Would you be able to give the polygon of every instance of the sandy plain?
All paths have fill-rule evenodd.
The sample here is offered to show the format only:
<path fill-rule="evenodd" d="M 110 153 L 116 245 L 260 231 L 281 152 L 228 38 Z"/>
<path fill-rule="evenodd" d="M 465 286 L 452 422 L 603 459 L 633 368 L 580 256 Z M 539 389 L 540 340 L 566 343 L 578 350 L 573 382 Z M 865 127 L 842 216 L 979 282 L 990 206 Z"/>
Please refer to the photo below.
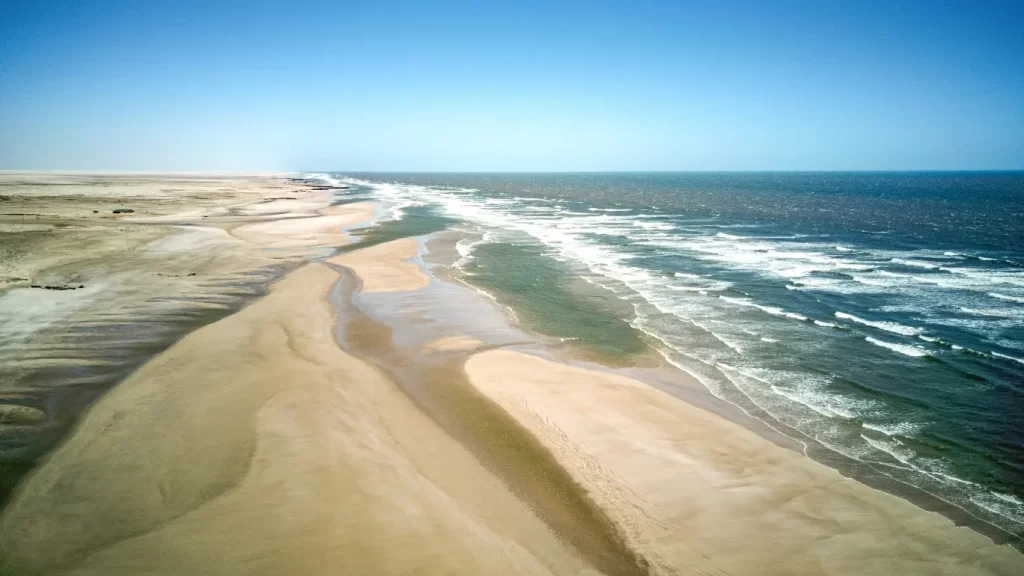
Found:
<path fill-rule="evenodd" d="M 331 190 L 273 175 L 21 173 L 0 172 L 0 506 L 8 497 L 14 485 L 65 435 L 85 407 L 155 354 L 194 329 L 228 315 L 265 292 L 265 284 L 332 245 L 349 240 L 339 227 L 372 216 L 373 204 L 331 205 Z M 281 227 L 291 236 L 287 247 L 280 247 Z M 323 219 L 330 219 L 333 228 L 324 233 Z"/>

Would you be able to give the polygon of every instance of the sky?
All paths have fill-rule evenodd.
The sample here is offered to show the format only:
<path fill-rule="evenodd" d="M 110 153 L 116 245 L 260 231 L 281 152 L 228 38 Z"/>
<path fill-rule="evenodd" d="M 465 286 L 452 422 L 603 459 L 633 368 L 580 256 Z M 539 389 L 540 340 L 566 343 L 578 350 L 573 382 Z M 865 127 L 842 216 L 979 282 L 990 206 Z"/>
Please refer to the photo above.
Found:
<path fill-rule="evenodd" d="M 347 171 L 504 171 L 1024 169 L 1024 2 L 830 2 L 603 2 L 599 0 L 556 2 L 304 2 L 219 1 L 121 2 L 0 0 L 0 169 Z"/>

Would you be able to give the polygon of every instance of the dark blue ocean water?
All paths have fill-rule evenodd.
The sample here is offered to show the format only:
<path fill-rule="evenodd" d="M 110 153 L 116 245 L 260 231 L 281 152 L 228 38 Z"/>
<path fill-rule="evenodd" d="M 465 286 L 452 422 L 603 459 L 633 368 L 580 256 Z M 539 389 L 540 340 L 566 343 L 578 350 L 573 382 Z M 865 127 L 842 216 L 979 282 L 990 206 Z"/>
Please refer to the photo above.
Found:
<path fill-rule="evenodd" d="M 702 381 L 714 393 L 807 442 L 870 467 L 874 472 L 920 488 L 1017 537 L 1024 534 L 1024 173 L 365 174 L 340 175 L 389 207 L 392 221 L 420 221 L 428 230 L 451 225 L 464 232 L 457 267 L 469 282 L 494 295 L 532 329 L 610 353 L 632 354 L 640 346 L 651 346 Z"/>

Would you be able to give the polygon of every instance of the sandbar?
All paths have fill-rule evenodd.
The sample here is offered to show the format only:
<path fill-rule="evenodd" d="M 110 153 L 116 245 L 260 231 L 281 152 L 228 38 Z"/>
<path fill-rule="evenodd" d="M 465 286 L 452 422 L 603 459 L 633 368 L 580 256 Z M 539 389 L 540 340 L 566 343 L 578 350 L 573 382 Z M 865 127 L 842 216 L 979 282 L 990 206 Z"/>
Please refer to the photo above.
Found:
<path fill-rule="evenodd" d="M 622 529 L 630 545 L 652 565 L 654 573 L 749 574 L 946 574 L 1024 574 L 1024 557 L 1007 545 L 996 546 L 990 539 L 896 497 L 864 486 L 794 451 L 780 447 L 738 425 L 629 377 L 572 366 L 510 350 L 494 350 L 475 354 L 464 365 L 471 383 L 533 433 Z"/>
<path fill-rule="evenodd" d="M 0 548 L 8 570 L 69 574 L 426 574 L 580 574 L 590 570 L 509 490 L 419 410 L 379 370 L 343 352 L 331 338 L 335 322 L 327 294 L 339 274 L 324 264 L 310 263 L 273 285 L 269 295 L 227 318 L 192 333 L 116 387 L 91 409 L 73 436 L 30 479 L 0 521 Z"/>
<path fill-rule="evenodd" d="M 431 278 L 422 271 L 418 265 L 407 261 L 419 255 L 420 241 L 416 238 L 404 238 L 330 258 L 331 263 L 347 267 L 353 270 L 362 281 L 361 291 L 366 293 L 416 290 L 429 284 Z"/>

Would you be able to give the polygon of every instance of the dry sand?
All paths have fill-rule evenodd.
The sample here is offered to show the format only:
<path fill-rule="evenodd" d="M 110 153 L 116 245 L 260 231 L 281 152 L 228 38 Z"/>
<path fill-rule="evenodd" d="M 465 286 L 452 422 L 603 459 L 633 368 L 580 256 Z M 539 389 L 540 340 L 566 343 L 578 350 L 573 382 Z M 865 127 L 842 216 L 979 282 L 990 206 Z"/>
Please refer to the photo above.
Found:
<path fill-rule="evenodd" d="M 33 476 L 0 521 L 0 547 L 10 570 L 68 574 L 577 574 L 586 568 L 510 491 L 416 408 L 381 372 L 339 350 L 332 338 L 334 319 L 327 295 L 338 274 L 323 264 L 308 264 L 273 286 L 270 295 L 227 319 L 194 332 L 110 392 L 88 414 L 74 436 Z"/>
<path fill-rule="evenodd" d="M 404 238 L 342 255 L 330 259 L 331 263 L 347 267 L 354 271 L 362 281 L 361 291 L 366 293 L 415 290 L 429 285 L 430 279 L 418 265 L 407 261 L 417 256 L 419 252 L 419 240 L 415 238 Z"/>
<path fill-rule="evenodd" d="M 349 243 L 350 239 L 349 235 L 341 230 L 369 220 L 375 214 L 375 206 L 371 203 L 356 203 L 319 209 L 321 215 L 292 218 L 243 225 L 232 229 L 231 234 L 240 239 L 266 248 L 287 249 L 306 247 L 340 246 Z"/>
<path fill-rule="evenodd" d="M 632 547 L 649 561 L 657 574 L 919 574 L 923 575 L 1024 574 L 1024 557 L 1008 546 L 995 546 L 990 539 L 895 497 L 857 483 L 797 453 L 772 444 L 740 426 L 630 378 L 562 364 L 515 351 L 501 350 L 476 353 L 465 365 L 471 383 L 533 432 L 621 528 Z"/>

